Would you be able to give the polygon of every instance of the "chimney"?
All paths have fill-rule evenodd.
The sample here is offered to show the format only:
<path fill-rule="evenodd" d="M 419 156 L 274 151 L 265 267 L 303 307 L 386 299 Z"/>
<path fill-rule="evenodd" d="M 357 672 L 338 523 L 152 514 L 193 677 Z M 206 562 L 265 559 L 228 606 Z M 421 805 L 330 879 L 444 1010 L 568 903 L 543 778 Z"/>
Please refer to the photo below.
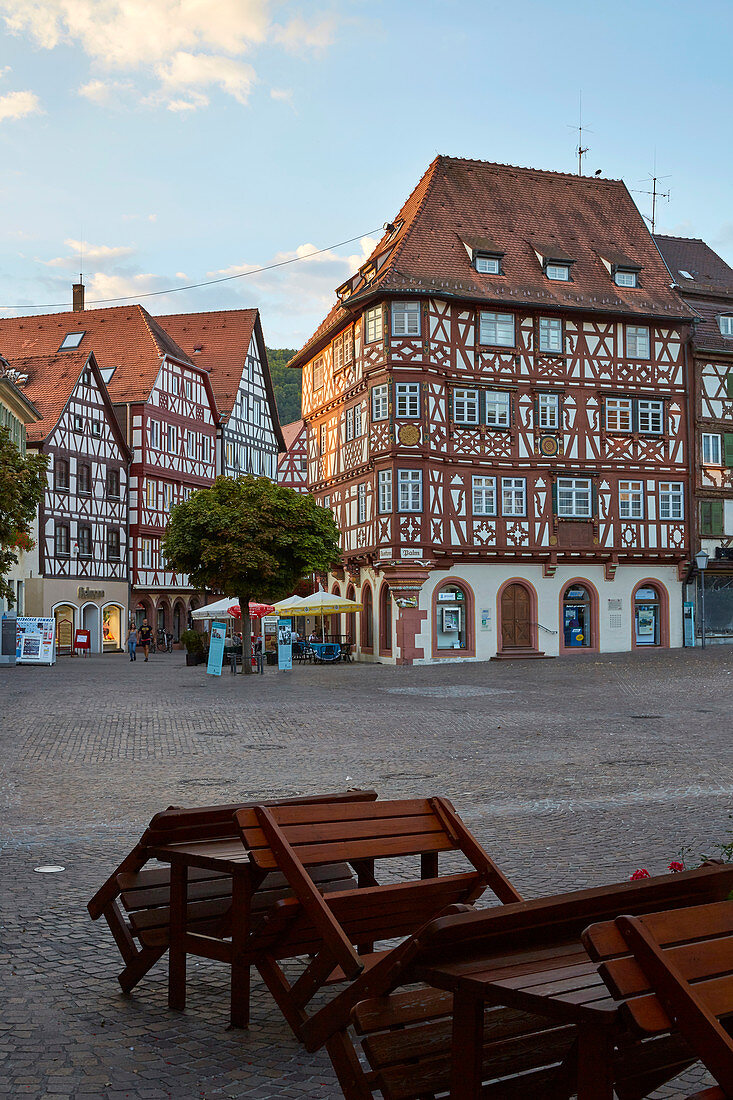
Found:
<path fill-rule="evenodd" d="M 73 296 L 72 301 L 72 307 L 74 312 L 79 312 L 84 311 L 85 306 L 84 302 L 85 290 L 84 283 L 81 281 L 82 277 L 80 274 L 80 282 L 72 285 L 72 292 Z"/>

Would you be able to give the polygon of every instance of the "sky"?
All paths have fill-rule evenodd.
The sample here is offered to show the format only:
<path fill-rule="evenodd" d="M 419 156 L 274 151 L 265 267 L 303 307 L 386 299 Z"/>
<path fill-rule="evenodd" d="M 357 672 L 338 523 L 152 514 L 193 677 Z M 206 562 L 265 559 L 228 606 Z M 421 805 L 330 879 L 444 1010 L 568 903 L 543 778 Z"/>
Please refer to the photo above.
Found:
<path fill-rule="evenodd" d="M 268 346 L 299 348 L 334 302 L 334 290 L 362 262 L 436 153 L 563 171 L 576 171 L 577 121 L 582 99 L 586 173 L 624 179 L 643 213 L 649 214 L 652 171 L 670 196 L 658 206 L 657 231 L 704 239 L 733 265 L 732 145 L 733 71 L 730 62 L 730 2 L 544 2 L 477 0 L 337 0 L 0 0 L 0 316 L 69 307 L 72 283 L 83 269 L 88 301 L 133 296 L 154 314 L 258 306 Z M 234 281 L 145 298 L 145 294 L 248 272 Z M 253 270 L 316 252 L 321 254 L 263 272 Z"/>

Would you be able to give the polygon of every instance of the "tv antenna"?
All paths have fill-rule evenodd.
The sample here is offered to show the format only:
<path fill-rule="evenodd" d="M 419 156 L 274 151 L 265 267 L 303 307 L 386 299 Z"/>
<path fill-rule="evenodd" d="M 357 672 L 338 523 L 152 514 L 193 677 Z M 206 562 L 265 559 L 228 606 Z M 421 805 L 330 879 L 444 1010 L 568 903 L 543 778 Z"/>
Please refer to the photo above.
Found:
<path fill-rule="evenodd" d="M 635 193 L 650 195 L 652 198 L 652 210 L 651 217 L 641 214 L 650 223 L 652 235 L 655 233 L 657 204 L 658 200 L 670 201 L 671 187 L 664 191 L 659 190 L 658 185 L 662 180 L 671 178 L 670 174 L 663 176 L 656 175 L 656 154 L 655 152 L 654 166 L 652 175 L 639 182 L 651 182 L 652 186 L 651 190 L 645 189 L 635 189 Z"/>
<path fill-rule="evenodd" d="M 583 146 L 583 132 L 594 132 L 588 127 L 583 127 L 582 110 L 582 91 L 579 94 L 579 113 L 577 126 L 572 126 L 572 128 L 577 130 L 578 136 L 578 143 L 576 149 L 578 160 L 578 175 L 582 175 L 582 164 L 583 156 L 590 151 L 590 146 Z"/>

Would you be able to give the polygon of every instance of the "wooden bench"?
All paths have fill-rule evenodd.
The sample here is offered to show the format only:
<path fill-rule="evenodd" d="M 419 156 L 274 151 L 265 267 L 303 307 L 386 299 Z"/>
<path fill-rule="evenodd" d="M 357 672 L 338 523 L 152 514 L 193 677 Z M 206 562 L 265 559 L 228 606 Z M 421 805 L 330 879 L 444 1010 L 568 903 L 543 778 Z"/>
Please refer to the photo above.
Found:
<path fill-rule="evenodd" d="M 681 910 L 658 912 L 644 916 L 621 915 L 611 922 L 592 925 L 583 935 L 583 941 L 591 957 L 600 962 L 600 973 L 613 996 L 623 1002 L 623 1011 L 640 1042 L 664 1033 L 677 1031 L 686 1042 L 693 1054 L 703 1062 L 720 1086 L 696 1094 L 697 1100 L 724 1100 L 733 1098 L 733 1039 L 719 1021 L 721 1017 L 733 1018 L 733 901 L 726 900 Z"/>
<path fill-rule="evenodd" d="M 87 907 L 93 921 L 103 916 L 108 923 L 125 965 L 117 977 L 124 992 L 130 992 L 168 948 L 170 928 L 170 866 L 159 864 L 147 868 L 153 847 L 204 840 L 241 844 L 233 815 L 247 803 L 234 804 L 194 808 L 170 808 L 154 816 L 137 844 L 90 900 Z M 232 894 L 232 876 L 205 869 L 191 870 L 191 881 L 187 916 L 190 927 L 202 934 L 220 938 L 228 936 Z M 282 875 L 269 875 L 262 880 L 259 894 L 252 899 L 252 908 L 261 911 L 290 893 Z M 355 791 L 281 800 L 270 804 L 308 805 L 321 799 L 334 803 L 376 800 L 376 791 Z M 345 890 L 354 885 L 353 876 L 346 863 L 327 869 L 319 880 L 319 888 Z"/>
<path fill-rule="evenodd" d="M 663 906 L 680 908 L 725 897 L 733 886 L 733 867 L 707 866 L 697 871 L 559 895 L 487 910 L 450 914 L 432 921 L 364 973 L 305 1023 L 300 1032 L 309 1051 L 325 1044 L 345 1096 L 351 1100 L 368 1100 L 378 1092 L 387 1100 L 423 1100 L 450 1095 L 499 1100 L 570 1096 L 576 1091 L 579 1068 L 578 1030 L 574 1021 L 576 979 L 565 983 L 567 1002 L 555 1018 L 521 1004 L 521 976 L 539 968 L 563 966 L 567 975 L 591 971 L 591 1001 L 605 998 L 610 1021 L 616 1010 L 581 942 L 582 930 L 595 915 L 614 916 L 623 911 L 646 913 Z M 663 1035 L 631 1049 L 621 1040 L 610 1048 L 616 1095 L 623 1100 L 637 1100 L 687 1068 L 696 1058 L 685 1044 Z M 472 1091 L 455 1089 L 456 1083 L 475 1069 L 480 1084 Z M 466 990 L 472 999 L 464 1000 L 458 1016 L 459 1000 Z M 486 990 L 490 1000 L 479 1003 Z M 507 998 L 499 987 L 503 980 Z"/>
<path fill-rule="evenodd" d="M 477 842 L 446 799 L 432 798 L 346 805 L 256 807 L 237 812 L 236 819 L 254 867 L 263 876 L 279 870 L 285 877 L 294 897 L 278 902 L 250 937 L 247 950 L 297 1036 L 307 1018 L 306 1006 L 327 981 L 353 979 L 382 955 L 374 950 L 377 943 L 406 936 L 451 905 L 473 903 L 489 887 L 502 902 L 517 901 L 519 894 Z M 381 885 L 375 876 L 375 860 L 420 856 L 420 878 Z M 316 880 L 325 868 L 346 861 L 357 874 L 358 891 L 334 891 L 324 897 Z M 439 875 L 439 854 L 460 851 L 472 869 Z M 313 957 L 293 985 L 286 977 L 279 961 L 307 954 Z"/>

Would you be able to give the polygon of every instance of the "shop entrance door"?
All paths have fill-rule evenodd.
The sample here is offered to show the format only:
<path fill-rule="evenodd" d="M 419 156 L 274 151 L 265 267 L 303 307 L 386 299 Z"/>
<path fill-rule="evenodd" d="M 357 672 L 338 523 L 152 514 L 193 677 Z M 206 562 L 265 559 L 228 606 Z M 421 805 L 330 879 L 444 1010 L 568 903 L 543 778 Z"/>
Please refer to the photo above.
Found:
<path fill-rule="evenodd" d="M 528 591 L 522 584 L 510 584 L 503 592 L 501 598 L 501 619 L 502 649 L 519 648 L 532 648 L 532 633 L 530 596 Z"/>
<path fill-rule="evenodd" d="M 637 589 L 635 604 L 635 645 L 640 646 L 655 646 L 660 644 L 660 607 L 658 594 L 654 588 Z"/>

